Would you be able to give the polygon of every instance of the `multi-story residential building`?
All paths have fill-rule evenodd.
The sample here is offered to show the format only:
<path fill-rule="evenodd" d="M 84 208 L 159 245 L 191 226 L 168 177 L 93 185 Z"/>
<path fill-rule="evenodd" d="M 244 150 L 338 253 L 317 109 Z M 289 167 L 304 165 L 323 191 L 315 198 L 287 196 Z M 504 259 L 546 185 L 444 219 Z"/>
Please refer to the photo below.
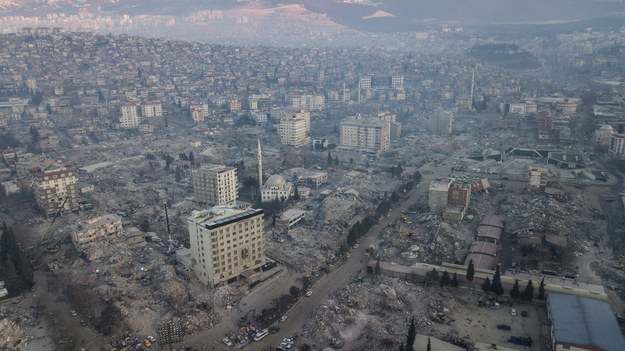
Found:
<path fill-rule="evenodd" d="M 73 211 L 78 209 L 78 197 L 77 184 L 78 180 L 75 168 L 69 165 L 60 165 L 56 164 L 45 168 L 39 168 L 32 171 L 32 188 L 35 195 L 36 201 L 39 206 L 47 216 L 54 214 L 62 207 L 62 211 Z"/>
<path fill-rule="evenodd" d="M 196 202 L 212 205 L 222 205 L 235 204 L 238 195 L 237 184 L 237 168 L 220 165 L 207 165 L 193 172 L 192 181 Z"/>
<path fill-rule="evenodd" d="M 531 166 L 529 170 L 528 185 L 528 191 L 540 191 L 544 190 L 547 184 L 548 171 L 548 167 L 535 166 Z"/>
<path fill-rule="evenodd" d="M 281 119 L 279 126 L 279 133 L 282 143 L 288 145 L 296 147 L 300 147 L 309 144 L 310 140 L 308 136 L 309 129 L 308 128 L 309 123 L 306 118 L 294 116 L 287 119 Z"/>
<path fill-rule="evenodd" d="M 107 250 L 102 250 L 107 247 L 107 243 L 119 241 L 124 233 L 122 224 L 122 220 L 120 216 L 112 214 L 107 214 L 85 220 L 84 223 L 79 224 L 78 229 L 72 232 L 72 242 L 77 250 L 86 254 L 89 259 L 96 259 L 105 255 Z"/>
<path fill-rule="evenodd" d="M 147 118 L 162 117 L 163 115 L 162 108 L 162 104 L 159 102 L 145 102 L 147 103 L 143 103 L 140 105 L 141 111 L 141 115 L 143 118 Z"/>
<path fill-rule="evenodd" d="M 136 128 L 139 126 L 141 118 L 140 118 L 138 110 L 138 104 L 134 103 L 129 103 L 121 106 L 120 127 L 125 129 L 130 128 Z"/>
<path fill-rule="evenodd" d="M 451 113 L 444 111 L 435 111 L 429 116 L 428 121 L 428 130 L 433 133 L 447 135 L 451 134 L 452 130 L 453 118 Z"/>
<path fill-rule="evenodd" d="M 204 113 L 204 109 L 202 104 L 191 104 L 190 107 L 190 111 L 192 120 L 199 123 L 199 122 L 203 122 L 205 117 Z"/>
<path fill-rule="evenodd" d="M 360 77 L 359 84 L 361 89 L 403 89 L 404 85 L 404 76 L 399 75 L 395 76 L 381 75 L 372 75 L 370 76 L 364 76 Z"/>
<path fill-rule="evenodd" d="M 213 286 L 223 282 L 233 282 L 241 277 L 250 278 L 265 264 L 263 220 L 263 210 L 233 206 L 218 206 L 202 211 L 193 211 L 192 215 L 187 219 L 188 224 L 192 262 L 192 267 L 199 280 L 206 285 Z"/>
<path fill-rule="evenodd" d="M 614 157 L 620 157 L 625 155 L 625 134 L 621 134 L 615 133 L 611 135 L 611 139 L 609 149 L 609 154 L 613 156 Z"/>
<path fill-rule="evenodd" d="M 390 122 L 384 121 L 377 119 L 348 119 L 341 122 L 340 127 L 340 149 L 371 153 L 388 150 L 390 147 L 390 130 L 391 132 Z"/>
<path fill-rule="evenodd" d="M 324 95 L 318 95 L 307 94 L 305 95 L 296 95 L 290 96 L 290 102 L 292 107 L 300 109 L 311 110 L 319 110 L 325 108 L 326 103 Z"/>
<path fill-rule="evenodd" d="M 448 194 L 451 183 L 451 180 L 444 180 L 440 181 L 432 181 L 429 186 L 428 199 L 428 204 L 432 211 L 439 211 L 446 207 L 448 203 Z"/>

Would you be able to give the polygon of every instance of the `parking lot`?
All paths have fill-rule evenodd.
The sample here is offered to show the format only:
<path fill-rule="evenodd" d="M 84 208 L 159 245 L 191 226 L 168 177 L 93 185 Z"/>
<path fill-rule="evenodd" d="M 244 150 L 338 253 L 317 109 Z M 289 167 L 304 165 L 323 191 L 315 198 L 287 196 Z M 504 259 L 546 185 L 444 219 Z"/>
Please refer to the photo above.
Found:
<path fill-rule="evenodd" d="M 442 332 L 446 333 L 455 330 L 460 338 L 474 342 L 483 342 L 489 344 L 495 344 L 518 350 L 547 350 L 546 339 L 547 331 L 546 326 L 546 312 L 544 307 L 538 305 L 515 302 L 511 306 L 501 303 L 498 308 L 477 306 L 478 295 L 465 294 L 461 298 L 465 304 L 451 316 L 455 321 L 447 325 L 433 325 Z M 511 336 L 520 337 L 531 337 L 533 341 L 531 348 L 506 342 Z M 510 325 L 510 330 L 497 329 L 498 325 Z M 523 311 L 527 312 L 527 317 L 522 317 Z M 516 312 L 515 317 L 511 313 L 513 308 Z"/>

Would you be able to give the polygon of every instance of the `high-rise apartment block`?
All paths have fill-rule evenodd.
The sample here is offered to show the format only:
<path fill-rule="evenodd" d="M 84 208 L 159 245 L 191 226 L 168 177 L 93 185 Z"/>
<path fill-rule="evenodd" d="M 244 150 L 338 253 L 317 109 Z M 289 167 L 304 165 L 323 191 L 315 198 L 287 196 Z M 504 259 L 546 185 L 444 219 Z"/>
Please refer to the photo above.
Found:
<path fill-rule="evenodd" d="M 121 106 L 121 111 L 120 124 L 121 128 L 127 129 L 128 128 L 135 128 L 139 126 L 140 120 L 140 116 L 138 110 L 138 105 L 135 103 L 129 103 Z"/>
<path fill-rule="evenodd" d="M 391 123 L 387 121 L 383 121 L 378 119 L 348 119 L 341 122 L 340 127 L 340 148 L 346 150 L 350 150 L 362 152 L 373 153 L 388 150 L 390 146 Z"/>
<path fill-rule="evenodd" d="M 382 75 L 372 75 L 370 76 L 361 76 L 359 82 L 360 88 L 365 89 L 403 89 L 404 85 L 404 76 L 398 75 L 394 76 Z"/>
<path fill-rule="evenodd" d="M 237 168 L 220 165 L 207 165 L 193 172 L 192 181 L 196 202 L 212 205 L 220 205 L 235 204 L 237 197 Z"/>
<path fill-rule="evenodd" d="M 309 129 L 309 120 L 303 116 L 299 117 L 296 115 L 289 118 L 280 120 L 279 133 L 282 143 L 288 145 L 296 147 L 300 147 L 306 145 L 310 143 L 310 138 L 308 137 Z"/>
<path fill-rule="evenodd" d="M 211 286 L 224 282 L 232 282 L 242 278 L 252 277 L 265 263 L 263 217 L 263 210 L 233 206 L 218 206 L 202 211 L 194 211 L 188 220 L 189 235 L 193 270 L 200 281 L 205 284 Z"/>
<path fill-rule="evenodd" d="M 609 154 L 614 157 L 621 157 L 625 155 L 625 134 L 623 134 L 614 133 L 611 137 L 609 148 Z"/>
<path fill-rule="evenodd" d="M 36 201 L 39 206 L 47 216 L 54 214 L 63 206 L 62 211 L 73 211 L 78 209 L 78 203 L 77 178 L 76 169 L 69 165 L 58 165 L 56 164 L 51 166 L 34 170 L 32 174 L 32 188 L 35 195 Z"/>
<path fill-rule="evenodd" d="M 448 193 L 451 185 L 451 180 L 442 180 L 440 181 L 432 181 L 429 186 L 428 199 L 428 204 L 432 211 L 440 211 L 447 206 L 449 197 Z"/>
<path fill-rule="evenodd" d="M 160 102 L 145 102 L 147 103 L 143 103 L 140 105 L 141 111 L 141 117 L 146 118 L 163 117 L 162 106 Z"/>
<path fill-rule="evenodd" d="M 444 111 L 435 111 L 429 116 L 428 121 L 428 130 L 432 133 L 447 135 L 451 134 L 452 130 L 453 118 L 451 113 Z"/>
<path fill-rule="evenodd" d="M 203 122 L 205 118 L 204 112 L 204 108 L 202 104 L 191 104 L 190 107 L 190 111 L 193 121 L 198 122 Z"/>

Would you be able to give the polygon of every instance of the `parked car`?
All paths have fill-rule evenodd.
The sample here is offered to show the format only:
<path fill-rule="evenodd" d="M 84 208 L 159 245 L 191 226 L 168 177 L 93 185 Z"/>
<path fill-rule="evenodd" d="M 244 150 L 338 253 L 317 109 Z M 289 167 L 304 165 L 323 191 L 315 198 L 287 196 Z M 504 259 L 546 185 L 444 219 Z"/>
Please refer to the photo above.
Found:
<path fill-rule="evenodd" d="M 307 291 L 305 295 L 306 297 L 310 297 L 313 293 L 313 292 L 309 290 L 310 291 Z"/>
<path fill-rule="evenodd" d="M 285 315 L 280 318 L 280 322 L 282 322 L 286 321 L 288 317 Z"/>
<path fill-rule="evenodd" d="M 228 337 L 226 337 L 222 339 L 222 342 L 227 346 L 232 346 L 232 343 Z"/>
<path fill-rule="evenodd" d="M 511 330 L 511 327 L 509 325 L 505 324 L 499 324 L 495 327 L 497 327 L 497 329 L 504 330 Z"/>
<path fill-rule="evenodd" d="M 517 314 L 515 309 L 512 309 L 511 311 L 511 315 L 514 316 L 518 315 Z"/>
<path fill-rule="evenodd" d="M 521 311 L 521 316 L 524 317 L 528 317 L 528 315 L 527 311 Z"/>

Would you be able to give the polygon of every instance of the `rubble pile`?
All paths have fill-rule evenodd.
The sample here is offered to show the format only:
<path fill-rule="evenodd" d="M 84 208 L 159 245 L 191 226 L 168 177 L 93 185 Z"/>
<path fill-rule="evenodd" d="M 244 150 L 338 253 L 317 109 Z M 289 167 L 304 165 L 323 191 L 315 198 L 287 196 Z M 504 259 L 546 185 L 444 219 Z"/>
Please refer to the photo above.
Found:
<path fill-rule="evenodd" d="M 455 262 L 458 257 L 462 257 L 466 253 L 464 251 L 473 240 L 473 236 L 467 226 L 458 226 L 454 227 L 442 221 L 437 215 L 423 214 L 410 219 L 411 224 L 407 224 L 400 219 L 396 223 L 386 228 L 382 234 L 382 242 L 379 255 L 383 259 L 392 261 L 402 265 L 412 265 L 418 262 L 437 264 L 444 262 Z"/>
<path fill-rule="evenodd" d="M 318 307 L 314 312 L 314 316 L 304 325 L 302 335 L 310 345 L 321 347 L 328 346 L 335 337 L 349 343 L 357 349 L 357 345 L 383 350 L 394 350 L 405 338 L 405 333 L 408 328 L 410 319 L 414 316 L 417 332 L 445 337 L 437 328 L 438 323 L 453 323 L 452 315 L 463 309 L 463 303 L 448 295 L 444 290 L 432 292 L 437 287 L 429 287 L 427 291 L 423 288 L 396 278 L 381 276 L 373 276 L 373 285 L 368 275 L 334 292 L 328 304 Z M 377 343 L 374 348 L 371 342 Z"/>
<path fill-rule="evenodd" d="M 21 343 L 25 341 L 24 339 L 25 335 L 24 331 L 20 328 L 19 324 L 14 322 L 7 318 L 2 318 L 4 319 L 0 319 L 0 335 L 3 335 L 0 338 L 0 349 L 5 350 L 16 350 Z"/>
<path fill-rule="evenodd" d="M 605 287 L 616 292 L 620 299 L 625 300 L 625 272 L 619 265 L 615 265 L 614 262 L 603 260 L 605 261 L 599 261 L 593 262 L 589 265 L 593 272 L 600 276 L 604 283 Z"/>

